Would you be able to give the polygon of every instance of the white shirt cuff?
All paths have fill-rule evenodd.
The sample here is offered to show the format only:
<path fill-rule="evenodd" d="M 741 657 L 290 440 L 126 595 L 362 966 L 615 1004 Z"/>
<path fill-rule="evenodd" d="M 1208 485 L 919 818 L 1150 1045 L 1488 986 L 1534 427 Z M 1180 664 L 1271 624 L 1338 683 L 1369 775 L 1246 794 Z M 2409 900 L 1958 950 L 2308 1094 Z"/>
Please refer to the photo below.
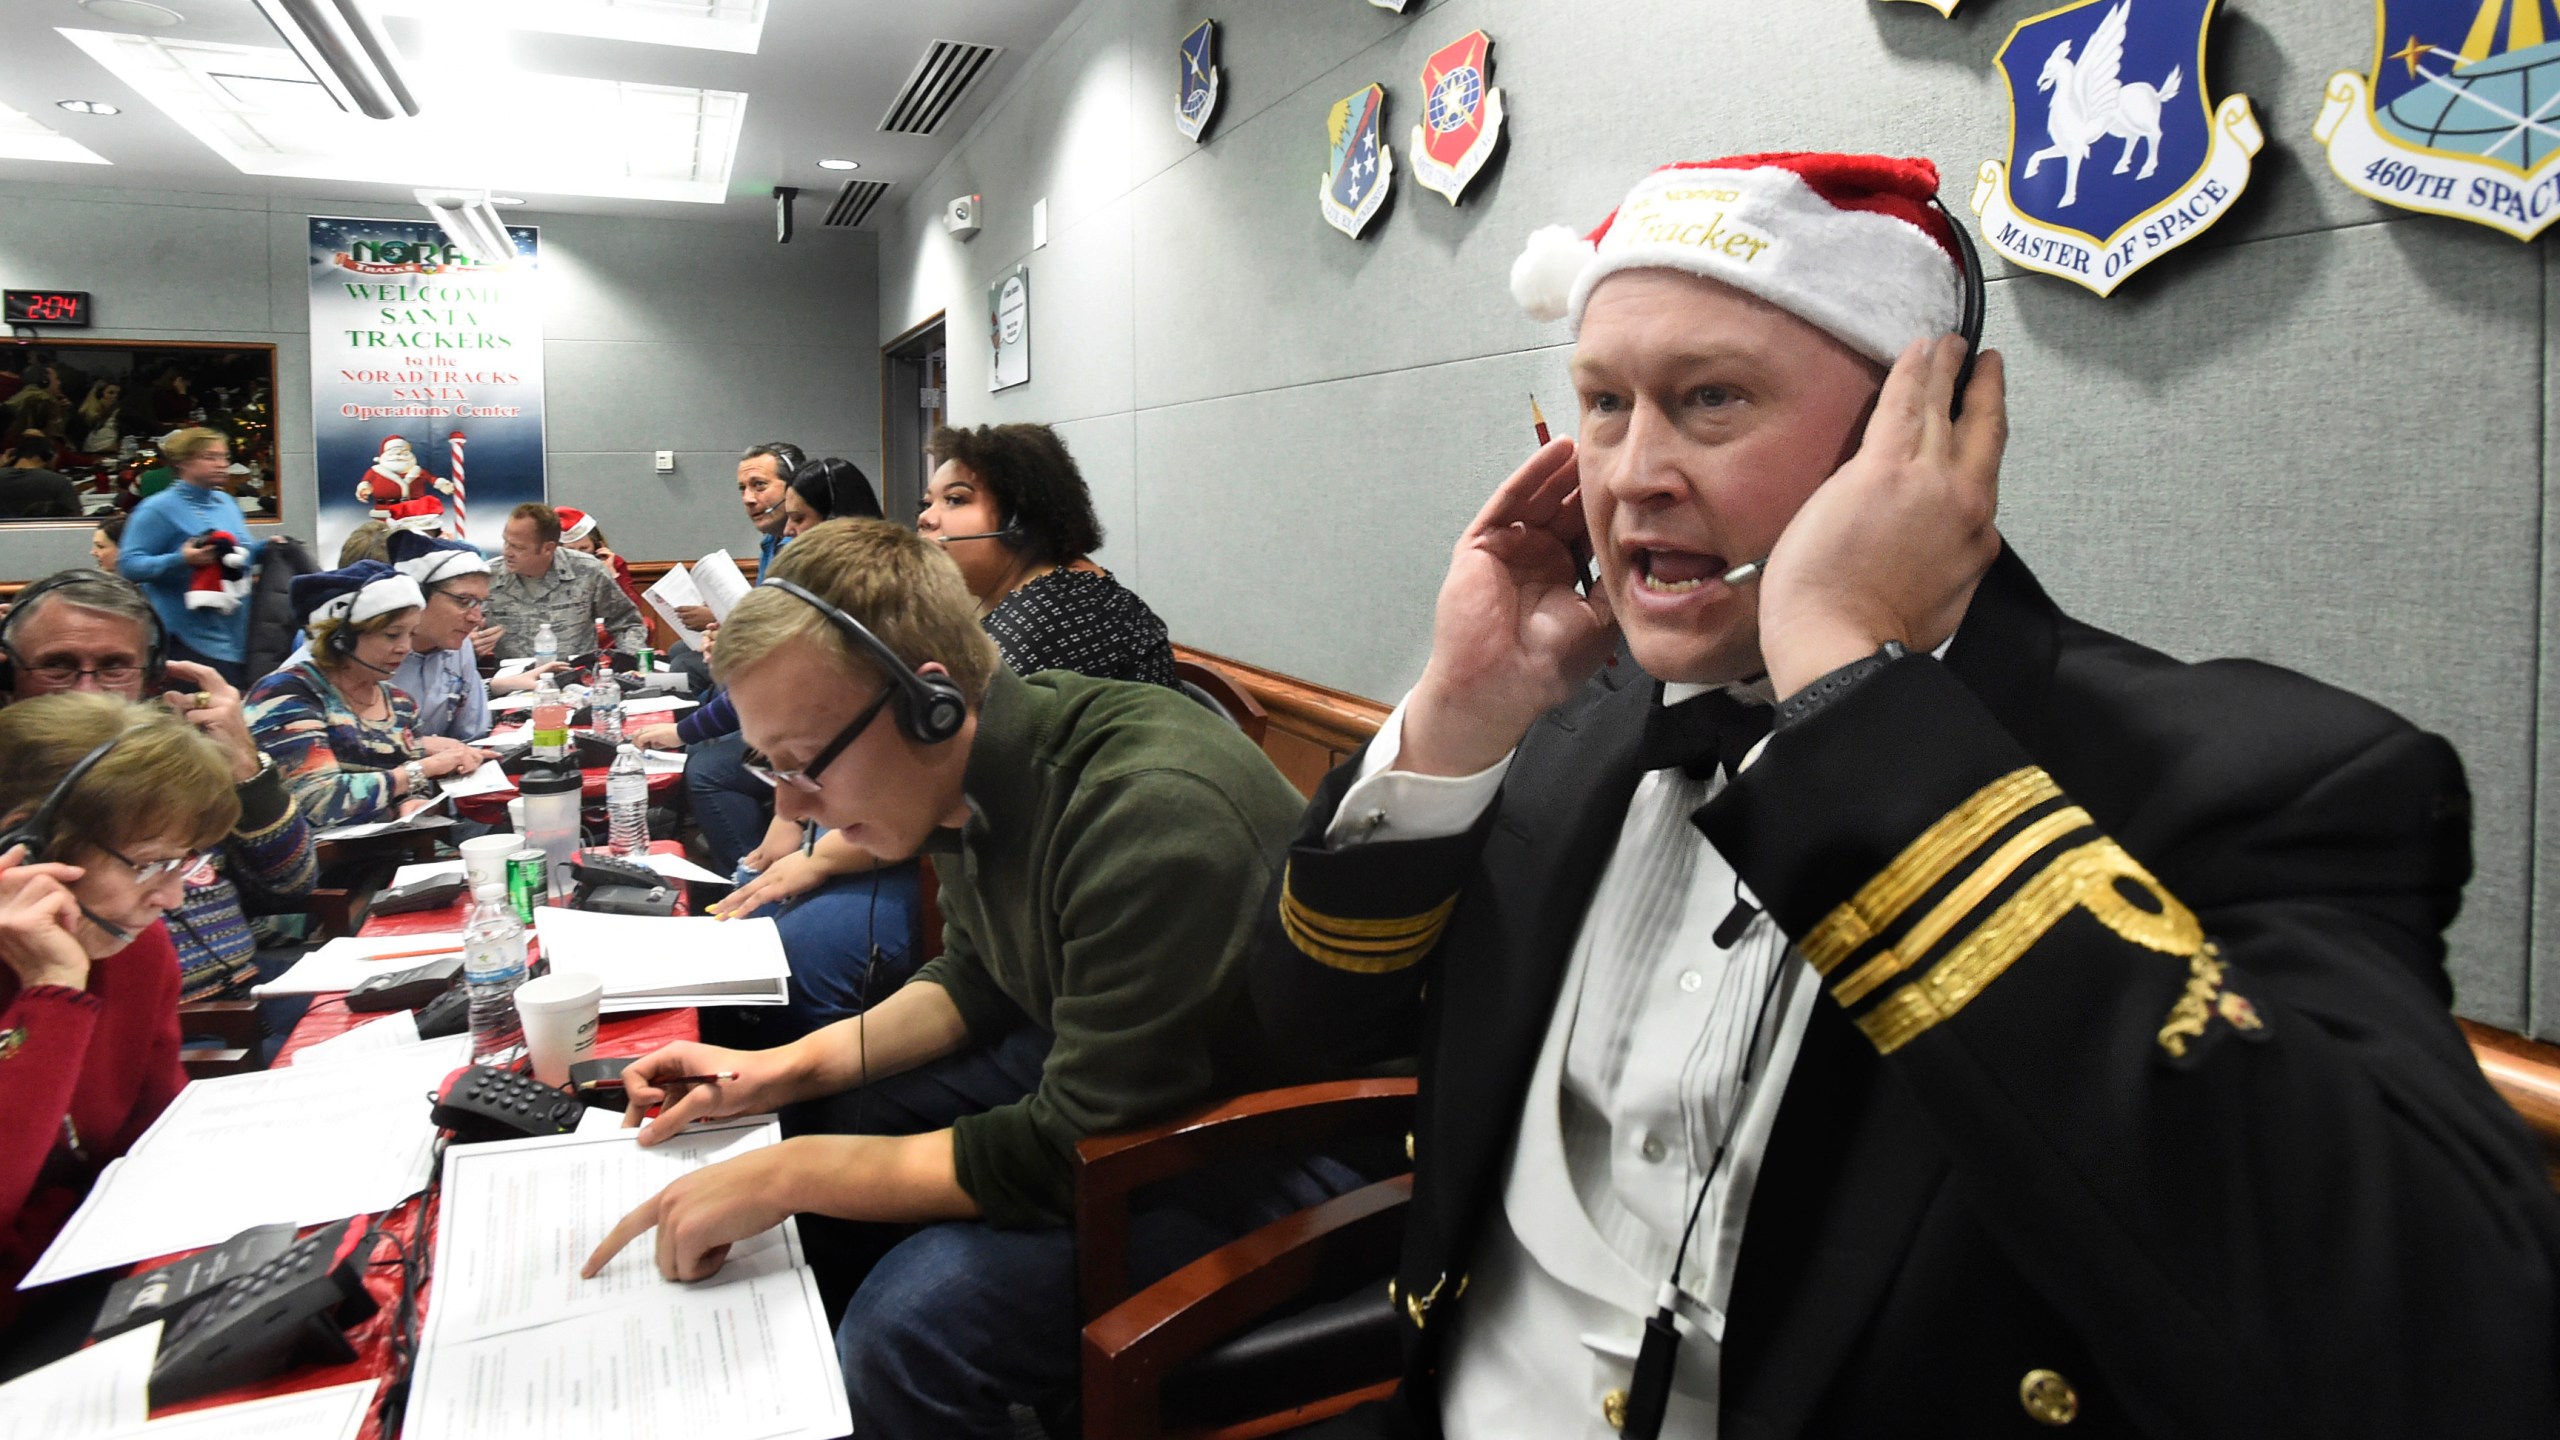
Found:
<path fill-rule="evenodd" d="M 1433 776 L 1391 769 L 1399 756 L 1405 703 L 1400 701 L 1366 750 L 1358 777 L 1344 796 L 1326 833 L 1327 846 L 1336 850 L 1374 841 L 1431 839 L 1463 833 L 1476 822 L 1497 797 L 1511 759 L 1508 755 L 1488 769 L 1463 777 Z"/>

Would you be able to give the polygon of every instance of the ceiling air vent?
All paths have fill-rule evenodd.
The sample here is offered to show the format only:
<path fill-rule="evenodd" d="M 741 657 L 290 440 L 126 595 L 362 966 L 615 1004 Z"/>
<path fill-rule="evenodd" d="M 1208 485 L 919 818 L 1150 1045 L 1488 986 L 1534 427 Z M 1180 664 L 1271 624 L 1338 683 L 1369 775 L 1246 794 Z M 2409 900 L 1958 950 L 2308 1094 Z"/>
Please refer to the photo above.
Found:
<path fill-rule="evenodd" d="M 853 228 L 863 223 L 890 186 L 888 182 L 861 180 L 847 181 L 824 216 L 823 226 L 833 228 Z"/>
<path fill-rule="evenodd" d="M 891 105 L 878 128 L 885 133 L 932 135 L 971 85 L 984 73 L 1002 49 L 957 41 L 933 40 Z"/>

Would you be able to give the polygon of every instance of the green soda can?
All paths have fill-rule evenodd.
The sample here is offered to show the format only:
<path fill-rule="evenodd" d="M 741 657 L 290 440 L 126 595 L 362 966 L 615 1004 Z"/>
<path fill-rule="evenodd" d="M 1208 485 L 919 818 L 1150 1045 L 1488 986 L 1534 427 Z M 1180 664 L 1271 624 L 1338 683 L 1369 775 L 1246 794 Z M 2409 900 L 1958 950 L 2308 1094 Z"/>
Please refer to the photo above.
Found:
<path fill-rule="evenodd" d="M 528 848 L 510 854 L 505 862 L 509 898 L 520 922 L 530 927 L 534 922 L 536 908 L 547 895 L 546 869 L 548 857 L 543 850 Z"/>

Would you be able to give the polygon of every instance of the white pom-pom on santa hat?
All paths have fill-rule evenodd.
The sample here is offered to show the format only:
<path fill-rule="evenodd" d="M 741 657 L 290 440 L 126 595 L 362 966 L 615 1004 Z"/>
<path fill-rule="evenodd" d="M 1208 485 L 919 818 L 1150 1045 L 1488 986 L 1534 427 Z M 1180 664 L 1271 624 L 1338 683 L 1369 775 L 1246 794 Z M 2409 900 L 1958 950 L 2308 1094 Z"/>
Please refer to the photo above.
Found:
<path fill-rule="evenodd" d="M 1555 225 L 1535 232 L 1512 268 L 1512 293 L 1526 311 L 1539 319 L 1570 319 L 1578 329 L 1587 299 L 1602 280 L 1624 269 L 1670 269 L 1714 279 L 1786 309 L 1876 361 L 1890 363 L 1910 341 L 1955 330 L 1963 309 L 1963 276 L 1952 219 L 1933 204 L 1939 176 L 1931 161 L 1884 156 L 1798 152 L 1748 155 L 1661 167 L 1637 183 L 1614 213 L 1585 237 Z"/>
<path fill-rule="evenodd" d="M 1551 321 L 1566 317 L 1574 283 L 1597 252 L 1591 240 L 1561 225 L 1548 225 L 1533 232 L 1511 268 L 1510 285 L 1513 296 L 1522 309 L 1537 319 Z"/>

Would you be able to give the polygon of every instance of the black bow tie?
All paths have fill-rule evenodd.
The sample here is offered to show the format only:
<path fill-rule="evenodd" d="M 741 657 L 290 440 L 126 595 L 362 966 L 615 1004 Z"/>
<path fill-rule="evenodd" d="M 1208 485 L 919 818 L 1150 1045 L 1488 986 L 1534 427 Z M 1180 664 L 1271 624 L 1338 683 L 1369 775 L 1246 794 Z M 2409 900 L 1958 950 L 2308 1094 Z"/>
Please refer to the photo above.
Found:
<path fill-rule="evenodd" d="M 1637 762 L 1646 772 L 1678 765 L 1693 779 L 1709 778 L 1720 763 L 1729 775 L 1737 775 L 1744 758 L 1769 732 L 1775 711 L 1769 706 L 1748 703 L 1723 690 L 1714 690 L 1674 705 L 1664 705 L 1658 696 L 1648 715 Z"/>

